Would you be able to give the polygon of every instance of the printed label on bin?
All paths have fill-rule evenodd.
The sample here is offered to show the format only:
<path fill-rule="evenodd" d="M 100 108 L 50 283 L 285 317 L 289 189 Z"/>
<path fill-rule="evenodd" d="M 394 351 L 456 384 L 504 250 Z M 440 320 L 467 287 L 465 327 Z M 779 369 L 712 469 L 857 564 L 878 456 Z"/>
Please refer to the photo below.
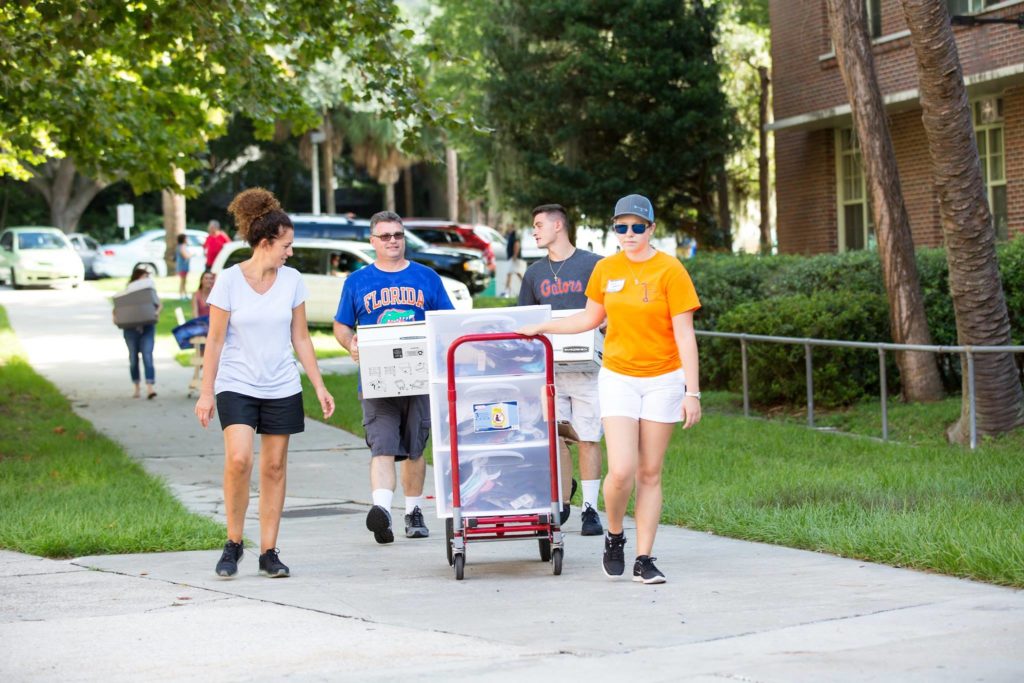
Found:
<path fill-rule="evenodd" d="M 485 432 L 513 430 L 519 430 L 519 411 L 517 402 L 498 402 L 494 403 L 473 404 L 474 422 L 474 432 L 478 433 Z"/>

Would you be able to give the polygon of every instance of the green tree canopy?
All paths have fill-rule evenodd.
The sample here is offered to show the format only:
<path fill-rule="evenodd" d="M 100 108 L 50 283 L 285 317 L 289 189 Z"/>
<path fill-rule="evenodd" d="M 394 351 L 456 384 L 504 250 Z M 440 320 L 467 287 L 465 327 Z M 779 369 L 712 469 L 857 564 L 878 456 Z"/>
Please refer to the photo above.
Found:
<path fill-rule="evenodd" d="M 521 207 L 552 201 L 564 204 L 591 226 L 606 224 L 615 198 L 634 192 L 647 194 L 655 204 L 661 226 L 694 234 L 707 246 L 723 243 L 716 231 L 711 203 L 714 177 L 732 146 L 731 117 L 720 83 L 720 67 L 714 56 L 717 7 L 700 1 L 642 0 L 617 1 L 539 0 L 529 3 L 495 2 L 484 30 L 493 70 L 487 82 L 487 122 L 495 127 L 500 144 L 513 155 L 515 173 L 502 184 Z"/>
<path fill-rule="evenodd" d="M 304 76 L 315 63 L 344 60 L 350 77 L 339 86 L 342 99 L 386 103 L 386 110 L 428 122 L 444 122 L 443 104 L 427 101 L 406 57 L 405 42 L 410 32 L 395 30 L 398 15 L 393 0 L 340 0 L 318 4 L 300 0 L 126 0 L 43 0 L 30 3 L 13 2 L 0 4 L 0 173 L 25 179 L 46 159 L 72 158 L 77 171 L 93 179 L 127 178 L 138 191 L 173 186 L 172 167 L 195 169 L 208 140 L 224 133 L 231 112 L 243 112 L 266 138 L 271 135 L 276 121 L 287 120 L 299 131 L 319 122 L 318 103 L 303 96 Z"/>

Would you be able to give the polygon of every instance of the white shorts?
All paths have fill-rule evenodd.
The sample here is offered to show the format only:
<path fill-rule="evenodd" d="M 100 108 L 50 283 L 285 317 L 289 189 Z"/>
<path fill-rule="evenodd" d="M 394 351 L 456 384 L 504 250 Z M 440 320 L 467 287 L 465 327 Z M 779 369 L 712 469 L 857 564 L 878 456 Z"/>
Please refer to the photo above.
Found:
<path fill-rule="evenodd" d="M 598 381 L 601 417 L 626 417 L 664 423 L 673 423 L 682 421 L 682 408 L 685 391 L 685 376 L 682 369 L 654 377 L 633 377 L 614 372 L 606 368 L 599 370 Z"/>
<path fill-rule="evenodd" d="M 598 442 L 602 436 L 598 396 L 598 372 L 562 372 L 555 375 L 556 398 L 556 416 L 559 421 L 565 421 L 570 423 L 581 441 Z"/>

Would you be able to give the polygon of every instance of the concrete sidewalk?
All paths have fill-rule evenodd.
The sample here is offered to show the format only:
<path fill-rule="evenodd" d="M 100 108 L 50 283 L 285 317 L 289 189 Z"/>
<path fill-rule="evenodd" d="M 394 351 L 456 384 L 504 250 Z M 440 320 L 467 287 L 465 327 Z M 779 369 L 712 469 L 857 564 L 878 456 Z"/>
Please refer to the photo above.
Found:
<path fill-rule="evenodd" d="M 532 542 L 477 544 L 468 549 L 465 581 L 456 582 L 445 558 L 443 524 L 427 511 L 432 537 L 378 546 L 363 525 L 368 502 L 367 452 L 361 439 L 308 419 L 306 432 L 292 440 L 287 498 L 279 545 L 293 577 L 271 581 L 256 575 L 256 554 L 248 550 L 235 580 L 220 580 L 212 573 L 219 551 L 90 557 L 56 561 L 0 551 L 0 674 L 7 680 L 271 680 L 518 680 L 530 679 L 603 681 L 627 677 L 655 681 L 1024 681 L 1024 592 L 670 527 L 660 528 L 656 552 L 670 582 L 657 587 L 607 579 L 600 570 L 601 538 L 580 537 L 578 509 L 569 524 L 563 575 L 555 578 Z M 88 286 L 72 291 L 0 291 L 0 299 L 34 367 L 56 384 L 80 413 L 158 476 L 193 510 L 222 520 L 221 491 L 222 446 L 219 428 L 200 429 L 185 394 L 191 371 L 175 365 L 171 348 L 158 349 L 156 400 L 132 400 L 121 334 L 111 324 L 107 297 Z M 246 535 L 257 538 L 255 490 Z"/>

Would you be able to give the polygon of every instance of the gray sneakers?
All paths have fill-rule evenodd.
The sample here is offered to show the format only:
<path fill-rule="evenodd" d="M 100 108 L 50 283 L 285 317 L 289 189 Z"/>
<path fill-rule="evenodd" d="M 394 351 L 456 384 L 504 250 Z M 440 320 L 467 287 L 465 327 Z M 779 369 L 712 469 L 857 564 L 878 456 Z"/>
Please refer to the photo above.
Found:
<path fill-rule="evenodd" d="M 425 538 L 429 536 L 429 531 L 425 524 L 423 514 L 420 508 L 416 506 L 411 513 L 405 515 L 405 533 L 407 538 Z"/>
<path fill-rule="evenodd" d="M 604 530 L 597 511 L 588 503 L 585 503 L 581 518 L 582 524 L 581 535 L 586 536 L 598 536 L 603 534 Z"/>
<path fill-rule="evenodd" d="M 366 518 L 366 525 L 367 529 L 373 532 L 376 542 L 380 544 L 392 543 L 394 540 L 394 535 L 391 526 L 391 517 L 389 512 L 380 506 L 374 505 L 369 511 Z"/>

